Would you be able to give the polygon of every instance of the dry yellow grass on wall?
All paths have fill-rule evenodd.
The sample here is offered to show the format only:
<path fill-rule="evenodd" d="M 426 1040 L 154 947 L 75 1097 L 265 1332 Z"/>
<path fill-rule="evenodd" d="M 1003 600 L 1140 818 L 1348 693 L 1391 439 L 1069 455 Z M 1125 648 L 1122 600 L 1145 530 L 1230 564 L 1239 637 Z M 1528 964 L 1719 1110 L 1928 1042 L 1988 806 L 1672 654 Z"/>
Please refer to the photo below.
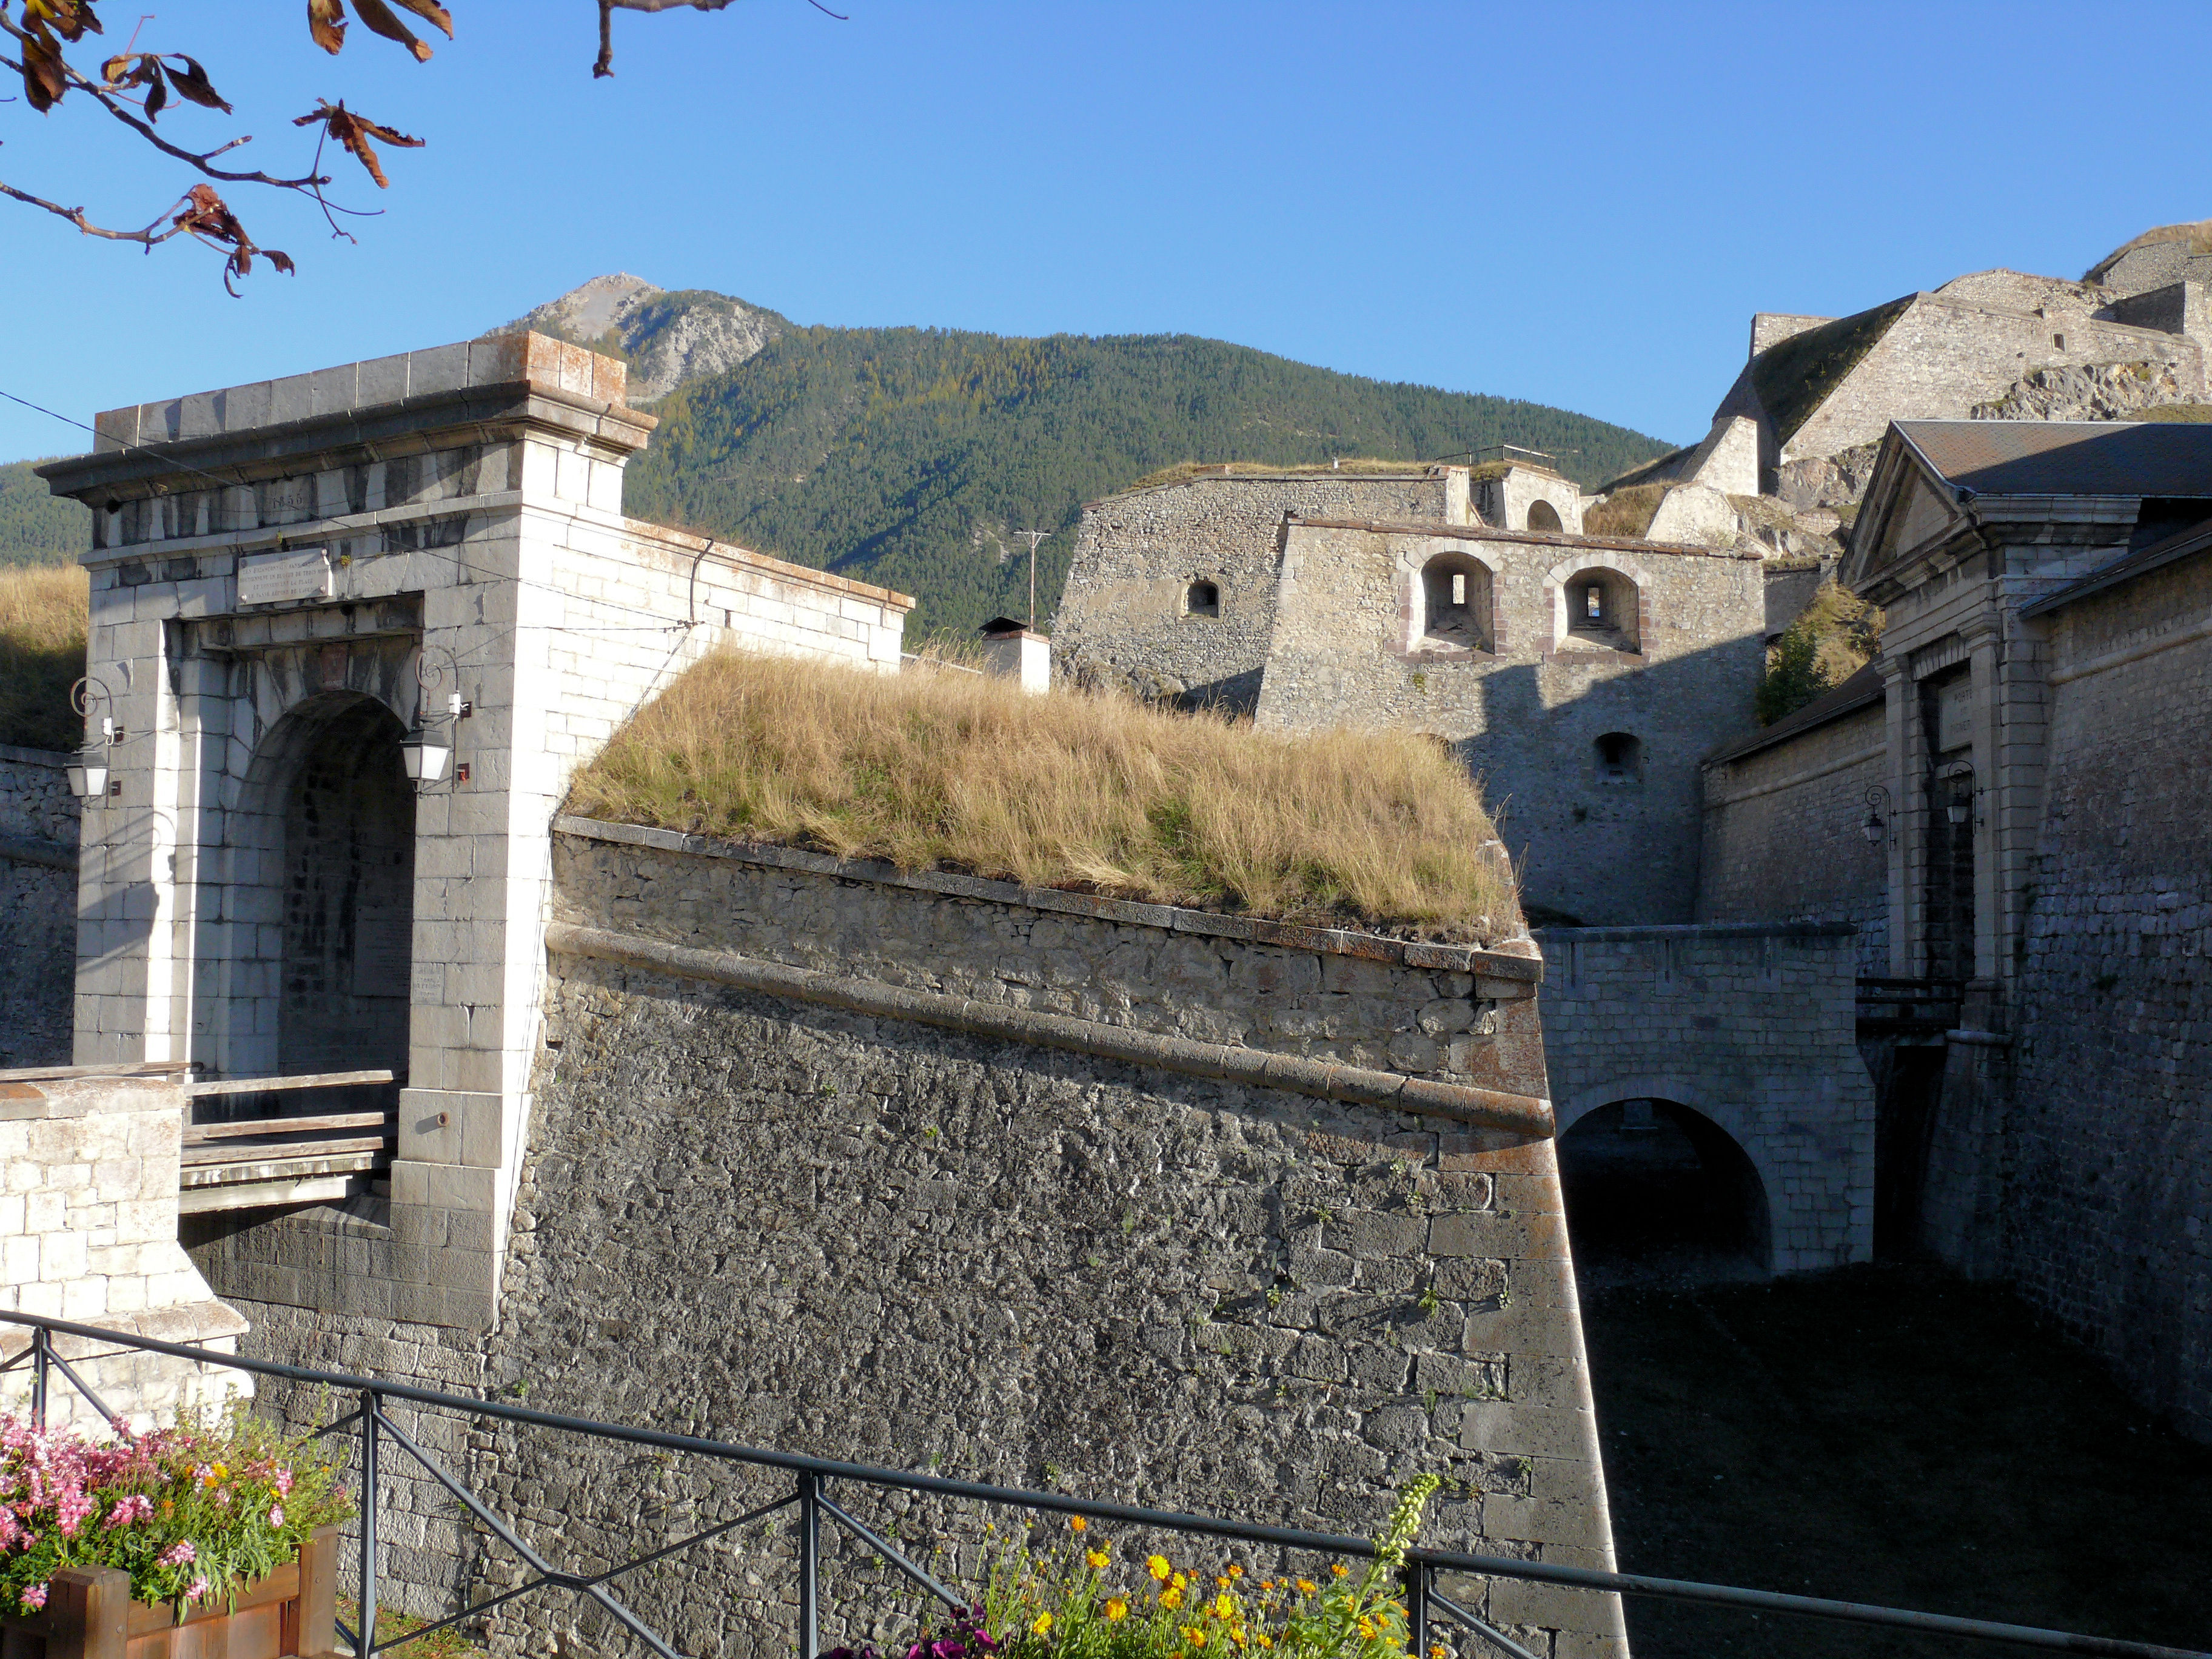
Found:
<path fill-rule="evenodd" d="M 85 671 L 89 583 L 82 568 L 71 567 L 0 569 L 0 744 L 49 750 L 75 750 L 82 740 L 82 720 L 69 706 L 69 688 Z"/>
<path fill-rule="evenodd" d="M 641 713 L 575 781 L 568 810 L 585 815 L 1019 882 L 1313 923 L 1364 926 L 1462 942 L 1484 942 L 1518 931 L 1518 904 L 1478 792 L 1443 746 L 1414 732 L 1335 732 L 1296 737 L 1073 691 L 1024 697 L 1006 682 L 942 670 L 881 678 L 831 664 L 730 653 L 699 663 Z"/>

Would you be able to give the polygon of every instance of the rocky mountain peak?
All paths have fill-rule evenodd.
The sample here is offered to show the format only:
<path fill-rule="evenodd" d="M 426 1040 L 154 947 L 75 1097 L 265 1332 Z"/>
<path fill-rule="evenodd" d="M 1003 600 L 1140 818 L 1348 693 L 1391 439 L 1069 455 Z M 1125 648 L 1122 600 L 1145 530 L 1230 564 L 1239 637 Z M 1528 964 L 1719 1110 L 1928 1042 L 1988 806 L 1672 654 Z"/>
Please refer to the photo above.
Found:
<path fill-rule="evenodd" d="M 634 404 L 657 400 L 680 385 L 727 371 L 752 356 L 789 325 L 779 314 L 731 296 L 707 290 L 668 291 L 626 272 L 597 276 L 493 332 L 531 330 L 556 336 L 626 360 L 629 368 L 629 398 Z"/>

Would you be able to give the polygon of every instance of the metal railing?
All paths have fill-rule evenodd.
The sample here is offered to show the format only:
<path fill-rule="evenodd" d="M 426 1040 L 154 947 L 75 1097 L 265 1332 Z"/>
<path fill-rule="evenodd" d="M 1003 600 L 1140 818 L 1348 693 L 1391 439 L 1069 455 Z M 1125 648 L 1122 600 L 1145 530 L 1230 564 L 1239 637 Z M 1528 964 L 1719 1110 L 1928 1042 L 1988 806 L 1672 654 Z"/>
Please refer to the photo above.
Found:
<path fill-rule="evenodd" d="M 831 1495 L 834 1485 L 954 1498 L 1298 1552 L 1371 1559 L 1377 1551 L 1370 1540 L 1168 1511 L 787 1453 L 580 1419 L 374 1378 L 208 1352 L 42 1316 L 0 1311 L 0 1322 L 32 1328 L 29 1346 L 0 1370 L 32 1364 L 33 1423 L 44 1426 L 55 1370 L 108 1422 L 113 1414 L 52 1344 L 58 1334 L 326 1389 L 358 1403 L 320 1434 L 356 1433 L 362 1510 L 359 1524 L 359 1630 L 340 1629 L 356 1659 L 362 1659 L 472 1620 L 535 1590 L 566 1591 L 587 1598 L 661 1659 L 683 1657 L 606 1587 L 614 1580 L 786 1510 L 797 1510 L 798 1659 L 818 1655 L 824 1520 L 951 1610 L 964 1611 L 975 1603 L 910 1559 Z M 794 1478 L 787 1494 L 665 1547 L 590 1575 L 557 1568 L 390 1416 L 390 1401 L 785 1473 Z M 1518 1581 L 1767 1613 L 2114 1659 L 2212 1659 L 2206 1652 L 1938 1613 L 1413 1546 L 1401 1567 L 1411 1655 L 1425 1656 L 1438 1622 L 1455 1624 L 1511 1659 L 1538 1659 L 1528 1648 L 1438 1589 L 1438 1574 Z M 387 1442 L 419 1466 L 483 1527 L 514 1553 L 536 1577 L 437 1621 L 377 1642 L 380 1480 Z"/>

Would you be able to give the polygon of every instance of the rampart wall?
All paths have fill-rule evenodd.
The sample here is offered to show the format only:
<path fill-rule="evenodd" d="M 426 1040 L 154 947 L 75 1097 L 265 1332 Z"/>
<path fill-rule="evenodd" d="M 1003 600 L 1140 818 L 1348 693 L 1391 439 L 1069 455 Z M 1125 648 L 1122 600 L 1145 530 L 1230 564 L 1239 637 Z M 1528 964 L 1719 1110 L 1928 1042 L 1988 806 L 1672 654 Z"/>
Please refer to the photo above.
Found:
<path fill-rule="evenodd" d="M 2008 1045 L 1972 1048 L 1946 1085 L 1929 1194 L 1940 1236 L 1972 1248 L 1968 1228 L 1979 1222 L 1979 1268 L 2011 1277 L 2029 1299 L 2106 1358 L 2142 1396 L 2197 1437 L 2212 1439 L 2212 1123 L 2205 1085 L 2212 1067 L 2212 815 L 2205 809 L 2202 711 L 2212 704 L 2212 625 L 2203 621 L 2208 560 L 2202 556 L 2058 610 L 2049 620 L 2050 742 L 2042 827 Z"/>
<path fill-rule="evenodd" d="M 2142 361 L 2171 365 L 2192 396 L 2205 386 L 2202 349 L 2193 339 L 2073 313 L 2045 315 L 1995 307 L 1924 293 L 1894 323 L 1814 415 L 1784 445 L 1781 461 L 1826 455 L 1881 438 L 1893 419 L 1966 419 L 1975 404 L 1998 397 L 2014 382 L 2035 369 Z"/>
<path fill-rule="evenodd" d="M 1257 698 L 1273 625 L 1281 530 L 1285 515 L 1439 519 L 1468 516 L 1466 470 L 1437 469 L 1432 475 L 1340 472 L 1288 476 L 1228 471 L 1121 495 L 1086 506 L 1069 575 L 1053 629 L 1058 671 L 1129 684 L 1146 696 L 1185 696 L 1249 713 Z M 1190 583 L 1212 581 L 1219 590 L 1218 615 L 1191 615 L 1185 605 Z"/>
<path fill-rule="evenodd" d="M 66 785 L 68 755 L 0 744 L 0 1069 L 65 1063 L 70 1058 L 80 805 Z"/>
<path fill-rule="evenodd" d="M 1371 1528 L 1403 1476 L 1428 1468 L 1450 1480 L 1425 1536 L 1567 1561 L 1610 1562 L 1604 1492 L 1546 1108 L 1533 956 L 1418 945 L 1103 900 L 562 820 L 544 1057 L 508 1250 L 500 1327 L 473 1350 L 361 1316 L 307 1317 L 248 1303 L 260 1352 L 464 1370 L 533 1405 L 767 1445 L 1261 1519 Z M 483 1485 L 520 1504 L 526 1533 L 569 1561 L 591 1562 L 739 1513 L 768 1486 L 502 1431 L 464 1449 Z M 788 1548 L 753 1529 L 714 1559 L 637 1583 L 637 1601 L 701 1650 L 765 1655 L 787 1639 Z M 1618 1607 L 1607 1600 L 1507 1585 L 1467 1587 L 1502 1625 L 1560 1656 L 1621 1652 Z M 599 1632 L 574 1601 L 528 1599 L 501 1615 L 497 1653 L 587 1650 Z M 981 1520 L 921 1505 L 862 1517 L 948 1547 L 937 1568 L 972 1584 L 982 1569 Z M 245 1229 L 198 1252 L 218 1284 L 243 1282 L 306 1237 L 297 1219 Z M 864 1551 L 830 1570 L 850 1607 L 878 1587 Z M 457 1532 L 426 1492 L 412 1496 L 425 1540 Z M 424 1549 L 417 1599 L 440 1601 L 449 1587 Z M 506 1585 L 507 1568 L 481 1564 L 479 1588 Z M 837 1635 L 901 1636 L 889 1621 Z"/>
<path fill-rule="evenodd" d="M 1868 1260 L 1872 1255 L 1876 1125 L 1874 1086 L 1855 1042 L 1856 967 L 1850 927 L 1808 925 L 1543 930 L 1547 1045 L 1562 1134 L 1588 1112 L 1621 1100 L 1653 1099 L 1692 1109 L 1726 1132 L 1747 1153 L 1765 1190 L 1770 1220 L 1770 1266 L 1777 1272 L 1811 1270 Z"/>
<path fill-rule="evenodd" d="M 1690 920 L 1697 883 L 1698 762 L 1751 724 L 1750 701 L 1763 651 L 1764 579 L 1758 557 L 1659 544 L 1494 532 L 1483 527 L 1319 520 L 1297 522 L 1288 533 L 1276 621 L 1256 719 L 1261 725 L 1298 731 L 1339 723 L 1412 727 L 1449 740 L 1483 787 L 1535 907 L 1581 922 L 1668 923 Z M 1467 560 L 1488 587 L 1492 626 L 1483 647 L 1444 647 L 1420 637 L 1423 571 L 1437 558 Z M 1575 635 L 1568 607 L 1582 604 L 1587 581 L 1612 572 L 1633 613 L 1601 639 Z"/>
<path fill-rule="evenodd" d="M 1857 972 L 1881 976 L 1889 971 L 1887 844 L 1869 845 L 1864 829 L 1870 810 L 1866 793 L 1887 775 L 1884 706 L 1878 701 L 1775 745 L 1706 765 L 1704 775 L 1704 831 L 1696 916 L 1703 923 L 1801 922 L 1850 924 L 1855 930 Z M 1894 802 L 1881 813 L 1885 838 L 1900 821 Z"/>

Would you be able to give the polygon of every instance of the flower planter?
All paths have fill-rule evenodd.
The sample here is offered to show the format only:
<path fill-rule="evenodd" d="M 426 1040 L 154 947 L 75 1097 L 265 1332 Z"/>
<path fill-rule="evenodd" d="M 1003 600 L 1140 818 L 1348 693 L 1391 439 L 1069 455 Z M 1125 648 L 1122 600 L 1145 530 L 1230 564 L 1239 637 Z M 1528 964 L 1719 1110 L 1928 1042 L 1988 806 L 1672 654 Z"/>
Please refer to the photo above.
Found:
<path fill-rule="evenodd" d="M 334 1628 L 337 1528 L 318 1528 L 300 1549 L 297 1559 L 241 1592 L 234 1608 L 216 1606 L 189 1611 L 179 1624 L 173 1607 L 131 1601 L 129 1574 L 113 1568 L 71 1569 L 54 1575 L 45 1609 L 33 1617 L 0 1620 L 0 1659 L 339 1659 Z"/>

